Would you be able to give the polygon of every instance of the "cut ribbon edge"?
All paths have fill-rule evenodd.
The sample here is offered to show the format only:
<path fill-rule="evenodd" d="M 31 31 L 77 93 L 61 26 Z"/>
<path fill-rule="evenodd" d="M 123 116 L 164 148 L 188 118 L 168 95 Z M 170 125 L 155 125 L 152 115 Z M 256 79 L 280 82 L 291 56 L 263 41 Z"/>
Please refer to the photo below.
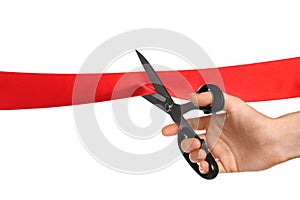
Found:
<path fill-rule="evenodd" d="M 155 92 L 147 77 L 145 72 L 112 73 L 94 74 L 56 74 L 34 73 L 6 72 L 0 72 L 0 110 L 6 110 L 19 109 L 42 108 L 73 105 L 92 103 L 111 100 L 151 94 Z M 215 84 L 222 88 L 224 92 L 239 97 L 245 101 L 249 102 L 282 99 L 300 97 L 300 57 L 287 59 L 250 64 L 225 67 L 191 70 L 167 71 L 159 71 L 158 74 L 172 96 L 182 99 L 187 99 L 190 92 L 196 91 L 199 87 L 207 82 Z M 217 71 L 220 77 L 214 77 Z"/>

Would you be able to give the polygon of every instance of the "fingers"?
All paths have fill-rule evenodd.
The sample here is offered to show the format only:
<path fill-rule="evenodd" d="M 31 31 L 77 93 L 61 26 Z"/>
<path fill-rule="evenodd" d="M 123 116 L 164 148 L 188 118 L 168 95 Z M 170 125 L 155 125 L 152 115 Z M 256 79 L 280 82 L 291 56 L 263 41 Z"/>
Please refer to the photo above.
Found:
<path fill-rule="evenodd" d="M 206 161 L 205 160 L 207 155 L 205 151 L 203 149 L 199 149 L 201 145 L 199 140 L 197 139 L 187 138 L 182 141 L 181 146 L 182 150 L 186 153 L 189 153 L 189 159 L 194 163 L 198 163 L 199 165 L 199 169 L 201 172 L 201 173 L 205 174 L 209 172 L 209 163 Z M 216 159 L 219 169 L 219 173 L 225 173 L 226 171 L 221 161 L 217 159 Z M 204 134 L 199 137 L 204 138 Z M 214 154 L 214 150 L 212 150 L 211 153 Z"/>
<path fill-rule="evenodd" d="M 203 160 L 202 159 L 199 163 L 199 169 L 201 172 L 201 173 L 205 174 L 209 172 L 209 165 L 207 161 Z M 219 170 L 219 173 L 226 173 L 226 171 L 221 161 L 220 160 L 216 160 Z"/>
<path fill-rule="evenodd" d="M 169 125 L 168 125 L 164 127 L 163 126 L 162 133 L 164 136 L 172 136 L 177 134 L 179 129 L 178 130 L 178 126 L 175 124 L 171 124 Z"/>
<path fill-rule="evenodd" d="M 201 172 L 201 173 L 205 174 L 209 172 L 209 163 L 206 161 L 205 160 L 207 155 L 205 151 L 202 149 L 198 149 L 193 151 L 192 150 L 189 154 L 189 157 L 192 162 L 194 163 L 198 163 L 199 165 L 199 169 Z M 219 173 L 224 173 L 226 172 L 223 165 L 220 160 L 216 160 L 219 168 Z"/>
<path fill-rule="evenodd" d="M 198 150 L 200 148 L 201 144 L 199 140 L 195 138 L 186 138 L 188 139 L 184 139 L 181 143 L 181 148 L 184 152 L 189 153 L 193 151 Z"/>
<path fill-rule="evenodd" d="M 197 163 L 199 163 L 199 170 L 204 174 L 209 172 L 209 166 L 208 162 L 205 161 L 207 155 L 205 151 L 203 149 L 199 149 L 201 145 L 199 140 L 194 138 L 187 138 L 182 141 L 181 146 L 182 150 L 186 153 L 189 153 L 189 158 L 192 162 Z"/>
<path fill-rule="evenodd" d="M 203 160 L 199 162 L 199 169 L 201 173 L 206 174 L 209 172 L 209 166 L 208 162 L 207 162 L 204 160 Z"/>
<path fill-rule="evenodd" d="M 206 152 L 202 149 L 197 149 L 197 150 L 190 152 L 189 157 L 191 161 L 195 163 L 199 163 L 201 161 L 205 160 L 206 156 Z"/>
<path fill-rule="evenodd" d="M 205 174 L 209 172 L 209 163 L 206 161 L 205 160 L 207 155 L 205 151 L 201 149 L 197 149 L 189 153 L 190 160 L 194 163 L 198 163 L 199 167 L 199 169 L 201 172 L 201 173 Z M 221 161 L 217 159 L 216 160 L 216 161 L 218 165 L 219 169 L 219 173 L 225 173 L 226 171 Z"/>

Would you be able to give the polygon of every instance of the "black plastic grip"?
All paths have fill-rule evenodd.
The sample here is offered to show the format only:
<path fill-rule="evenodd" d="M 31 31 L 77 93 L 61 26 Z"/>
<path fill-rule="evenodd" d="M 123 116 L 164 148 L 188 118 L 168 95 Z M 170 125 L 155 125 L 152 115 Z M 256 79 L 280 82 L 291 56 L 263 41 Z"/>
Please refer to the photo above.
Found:
<path fill-rule="evenodd" d="M 201 138 L 189 127 L 184 126 L 179 130 L 178 137 L 178 145 L 182 154 L 191 167 L 193 168 L 195 172 L 203 178 L 208 179 L 212 179 L 216 177 L 218 175 L 219 171 L 218 165 L 211 153 L 210 150 L 206 144 L 205 140 Z M 190 161 L 189 154 L 184 152 L 181 147 L 181 142 L 187 138 L 195 138 L 199 140 L 201 144 L 200 150 L 201 149 L 203 149 L 206 153 L 207 155 L 205 160 L 207 161 L 209 165 L 209 169 L 208 173 L 205 174 L 200 171 L 198 163 L 194 163 Z M 212 93 L 213 99 L 212 104 L 207 106 L 199 106 L 199 109 L 203 111 L 206 114 L 215 113 L 224 109 L 225 102 L 223 93 L 219 87 L 213 84 L 206 84 L 202 86 L 201 86 L 197 93 L 200 93 L 209 91 Z"/>
<path fill-rule="evenodd" d="M 213 179 L 218 175 L 219 171 L 218 165 L 211 153 L 205 142 L 205 140 L 200 138 L 194 131 L 192 131 L 188 128 L 185 127 L 181 129 L 180 130 L 178 134 L 178 145 L 181 152 L 186 160 L 189 164 L 194 170 L 195 172 L 203 178 L 206 179 Z M 207 154 L 206 159 L 204 159 L 208 162 L 209 166 L 209 170 L 207 174 L 202 173 L 199 168 L 199 165 L 196 163 L 191 162 L 189 157 L 189 153 L 185 153 L 182 149 L 181 147 L 181 143 L 184 139 L 188 138 L 192 138 L 191 135 L 200 141 L 201 145 L 200 149 L 203 149 Z"/>
<path fill-rule="evenodd" d="M 211 105 L 201 107 L 200 105 L 199 109 L 204 111 L 203 112 L 206 114 L 215 113 L 222 110 L 224 107 L 225 102 L 223 93 L 219 87 L 213 84 L 206 84 L 202 86 L 201 86 L 197 93 L 200 93 L 209 91 L 211 92 L 213 96 L 213 100 Z"/>

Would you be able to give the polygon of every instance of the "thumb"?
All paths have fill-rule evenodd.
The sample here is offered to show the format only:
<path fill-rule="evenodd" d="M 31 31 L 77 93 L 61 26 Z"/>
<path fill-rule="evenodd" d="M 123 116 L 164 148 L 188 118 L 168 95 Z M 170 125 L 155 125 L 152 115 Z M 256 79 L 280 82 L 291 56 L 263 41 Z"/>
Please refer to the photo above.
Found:
<path fill-rule="evenodd" d="M 199 106 L 207 106 L 211 104 L 213 99 L 213 96 L 211 92 L 209 90 L 208 92 L 198 93 L 194 93 L 190 94 L 189 98 L 192 103 Z"/>
<path fill-rule="evenodd" d="M 189 98 L 192 103 L 196 105 L 202 106 L 206 106 L 211 105 L 213 100 L 213 96 L 211 92 L 209 91 L 201 93 L 194 93 L 190 94 Z M 230 112 L 232 111 L 235 106 L 233 105 L 236 105 L 243 101 L 237 97 L 229 95 L 225 93 L 223 93 L 225 102 L 224 109 L 225 111 Z"/>

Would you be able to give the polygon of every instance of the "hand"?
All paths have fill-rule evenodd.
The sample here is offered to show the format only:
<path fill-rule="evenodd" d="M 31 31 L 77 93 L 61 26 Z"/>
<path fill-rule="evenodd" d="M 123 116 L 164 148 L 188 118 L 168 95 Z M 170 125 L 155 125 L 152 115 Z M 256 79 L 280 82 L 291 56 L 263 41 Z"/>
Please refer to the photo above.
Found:
<path fill-rule="evenodd" d="M 279 155 L 279 134 L 275 133 L 276 127 L 276 120 L 268 117 L 258 112 L 238 98 L 224 93 L 225 103 L 224 111 L 226 113 L 206 116 L 187 120 L 194 130 L 205 130 L 207 134 L 200 134 L 200 137 L 205 139 L 209 148 L 216 159 L 219 166 L 220 173 L 225 172 L 257 171 L 267 169 L 285 160 Z M 181 145 L 184 152 L 190 153 L 190 161 L 199 163 L 200 170 L 204 173 L 208 173 L 208 164 L 205 160 L 206 154 L 204 150 L 200 149 L 200 142 L 196 139 L 189 138 L 182 141 Z M 206 92 L 199 94 L 191 94 L 190 99 L 193 103 L 202 106 L 210 105 L 212 102 L 212 96 L 210 92 Z M 176 135 L 178 131 L 177 125 L 172 124 L 163 128 L 162 133 L 166 136 Z"/>

